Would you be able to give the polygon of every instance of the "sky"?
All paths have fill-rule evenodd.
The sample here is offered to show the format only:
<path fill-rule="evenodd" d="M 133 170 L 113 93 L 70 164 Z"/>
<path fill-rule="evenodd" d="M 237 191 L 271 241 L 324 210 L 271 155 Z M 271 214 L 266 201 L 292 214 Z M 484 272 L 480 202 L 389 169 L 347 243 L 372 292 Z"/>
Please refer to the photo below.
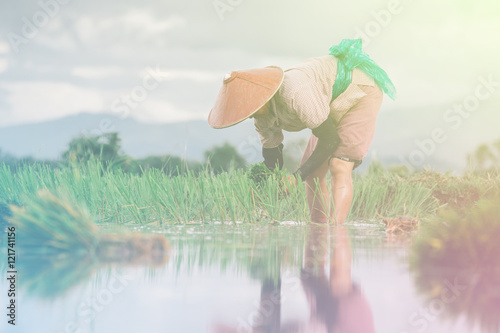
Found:
<path fill-rule="evenodd" d="M 165 123 L 207 118 L 225 74 L 233 70 L 274 65 L 287 68 L 308 58 L 327 54 L 331 45 L 337 44 L 344 38 L 363 38 L 365 50 L 391 77 L 399 93 L 396 102 L 386 98 L 382 111 L 414 112 L 420 108 L 440 107 L 443 111 L 473 94 L 483 80 L 500 83 L 500 47 L 498 43 L 500 28 L 500 4 L 493 0 L 472 1 L 456 0 L 431 1 L 427 0 L 313 0 L 309 1 L 285 0 L 192 0 L 188 1 L 156 0 L 19 0 L 2 2 L 0 9 L 0 127 L 51 120 L 82 112 L 99 113 L 113 113 L 151 123 Z M 494 83 L 492 92 L 480 102 L 479 108 L 491 109 L 500 103 L 500 89 Z M 491 116 L 500 119 L 497 112 Z"/>

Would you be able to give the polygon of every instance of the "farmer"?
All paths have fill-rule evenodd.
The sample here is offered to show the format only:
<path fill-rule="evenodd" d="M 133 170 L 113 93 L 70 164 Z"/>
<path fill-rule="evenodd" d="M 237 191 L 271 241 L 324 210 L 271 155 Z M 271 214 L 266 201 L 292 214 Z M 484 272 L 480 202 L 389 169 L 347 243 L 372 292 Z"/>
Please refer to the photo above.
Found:
<path fill-rule="evenodd" d="M 214 106 L 209 115 L 208 124 L 214 128 L 225 128 L 236 124 L 248 118 L 254 118 L 255 127 L 261 140 L 264 163 L 271 169 L 283 167 L 283 131 L 298 131 L 308 128 L 312 130 L 312 134 L 304 152 L 299 169 L 286 179 L 287 183 L 296 184 L 298 179 L 304 180 L 311 221 L 318 222 L 336 221 L 343 224 L 349 212 L 353 196 L 352 171 L 359 166 L 366 155 L 374 135 L 376 120 L 382 101 L 383 92 L 387 93 L 391 98 L 395 99 L 395 89 L 386 72 L 382 69 L 361 50 L 361 40 L 343 40 L 340 44 L 331 47 L 329 55 L 309 59 L 283 72 L 281 68 L 272 66 L 264 68 L 236 71 L 226 75 Z M 330 197 L 326 181 L 326 175 L 329 170 L 332 177 L 331 190 L 334 207 L 328 207 Z"/>

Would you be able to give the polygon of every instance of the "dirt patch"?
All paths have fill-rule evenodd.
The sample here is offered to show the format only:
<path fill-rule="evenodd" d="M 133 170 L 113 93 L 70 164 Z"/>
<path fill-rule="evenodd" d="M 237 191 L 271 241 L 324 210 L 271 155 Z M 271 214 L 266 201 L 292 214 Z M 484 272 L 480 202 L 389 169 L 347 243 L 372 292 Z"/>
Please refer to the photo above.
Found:
<path fill-rule="evenodd" d="M 380 216 L 382 220 L 386 226 L 386 234 L 391 235 L 407 235 L 412 233 L 417 230 L 420 222 L 419 218 L 413 218 L 402 216 L 391 218 L 387 218 Z"/>

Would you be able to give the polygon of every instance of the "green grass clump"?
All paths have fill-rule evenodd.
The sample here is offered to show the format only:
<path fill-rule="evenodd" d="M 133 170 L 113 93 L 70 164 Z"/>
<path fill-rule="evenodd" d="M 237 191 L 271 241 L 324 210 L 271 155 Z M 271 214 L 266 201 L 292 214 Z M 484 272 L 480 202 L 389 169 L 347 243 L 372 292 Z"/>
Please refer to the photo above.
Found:
<path fill-rule="evenodd" d="M 445 293 L 450 294 L 453 285 L 461 285 L 455 300 L 446 306 L 448 314 L 458 318 L 464 313 L 473 327 L 477 322 L 485 332 L 498 332 L 500 328 L 500 319 L 498 315 L 498 309 L 500 305 L 500 295 L 496 292 L 500 278 L 500 244 L 498 240 L 500 236 L 500 198 L 478 201 L 471 210 L 464 214 L 462 210 L 446 209 L 428 223 L 424 224 L 412 248 L 411 265 L 418 289 L 430 299 L 436 299 Z M 456 288 L 452 290 L 457 294 Z"/>
<path fill-rule="evenodd" d="M 279 175 L 279 173 L 278 169 L 275 169 L 275 171 L 270 170 L 263 162 L 259 163 L 252 164 L 246 174 L 248 178 L 254 182 L 257 186 L 264 183 L 273 175 Z"/>
<path fill-rule="evenodd" d="M 208 169 L 194 173 L 187 170 L 182 175 L 170 176 L 153 167 L 140 174 L 133 174 L 107 168 L 95 160 L 86 164 L 53 169 L 42 165 L 30 165 L 20 168 L 14 173 L 7 166 L 0 164 L 0 203 L 13 203 L 22 206 L 40 190 L 47 189 L 55 193 L 64 193 L 66 200 L 73 205 L 87 207 L 90 215 L 98 223 L 138 224 L 155 223 L 230 222 L 260 223 L 291 220 L 296 221 L 310 221 L 304 184 L 285 190 L 283 179 L 288 175 L 286 171 L 269 171 L 264 164 L 256 164 L 249 170 L 239 169 L 229 173 L 214 174 Z M 393 172 L 374 166 L 366 174 L 354 176 L 354 197 L 349 219 L 375 219 L 378 214 L 388 217 L 401 215 L 423 218 L 432 216 L 442 204 L 452 206 L 470 204 L 480 197 L 494 191 L 496 184 L 500 189 L 500 179 L 486 179 L 479 176 L 455 177 L 433 173 L 409 173 Z M 446 197 L 438 193 L 450 193 Z M 478 193 L 467 197 L 467 193 Z"/>
<path fill-rule="evenodd" d="M 41 166 L 27 166 L 14 174 L 5 166 L 0 165 L 0 202 L 15 202 L 22 206 L 28 198 L 34 197 L 38 189 L 48 189 L 52 191 L 63 192 L 71 203 L 86 207 L 98 223 L 160 223 L 177 222 L 181 223 L 226 221 L 251 223 L 281 220 L 307 220 L 308 216 L 304 187 L 298 187 L 291 190 L 289 195 L 285 197 L 280 189 L 280 177 L 272 175 L 258 186 L 246 174 L 244 170 L 238 169 L 231 173 L 212 174 L 209 169 L 196 175 L 190 172 L 172 177 L 156 169 L 147 170 L 141 175 L 125 173 L 119 170 L 107 170 L 98 162 L 90 162 L 84 165 L 54 170 Z"/>
<path fill-rule="evenodd" d="M 74 207 L 67 202 L 59 198 L 47 190 L 41 190 L 32 198 L 26 199 L 25 208 L 11 206 L 12 216 L 7 219 L 14 228 L 18 239 L 19 256 L 23 259 L 18 263 L 18 271 L 22 274 L 21 287 L 28 292 L 47 298 L 63 294 L 72 287 L 87 280 L 91 275 L 96 266 L 96 261 L 92 255 L 99 241 L 98 229 L 87 212 L 79 208 Z"/>
<path fill-rule="evenodd" d="M 491 266 L 500 268 L 500 244 L 498 240 L 500 236 L 500 199 L 479 200 L 475 205 L 465 216 L 453 209 L 445 209 L 429 222 L 423 225 L 420 236 L 416 240 L 414 248 L 414 265 L 418 266 L 462 268 L 469 268 Z"/>
<path fill-rule="evenodd" d="M 377 214 L 388 217 L 402 216 L 425 217 L 433 215 L 439 207 L 439 201 L 432 195 L 433 189 L 419 183 L 413 183 L 410 178 L 387 172 L 367 173 L 369 174 L 354 177 L 354 193 L 350 216 L 353 217 L 375 218 Z"/>
<path fill-rule="evenodd" d="M 162 256 L 163 252 L 169 248 L 164 237 L 152 235 L 134 234 L 122 229 L 111 232 L 101 232 L 86 209 L 72 205 L 69 201 L 61 199 L 61 193 L 58 197 L 46 189 L 38 192 L 35 197 L 27 199 L 24 207 L 11 206 L 12 216 L 8 219 L 18 235 L 20 247 L 27 256 L 34 255 L 38 257 L 48 255 L 84 254 L 97 255 L 109 261 L 120 261 L 120 253 L 127 253 L 128 258 L 136 257 L 145 253 Z"/>
<path fill-rule="evenodd" d="M 270 175 L 273 174 L 273 171 L 269 170 L 265 164 L 263 163 L 255 163 L 257 164 L 252 164 L 250 168 L 247 172 L 247 177 L 255 183 L 258 184 L 265 182 Z"/>
<path fill-rule="evenodd" d="M 99 239 L 98 229 L 87 212 L 81 209 L 76 209 L 66 202 L 61 200 L 47 190 L 43 190 L 23 208 L 11 206 L 13 215 L 9 220 L 16 229 L 20 239 L 20 243 L 24 249 L 30 250 L 36 250 L 36 255 L 51 255 L 63 252 L 71 252 L 75 253 L 92 251 L 96 246 Z"/>
<path fill-rule="evenodd" d="M 55 195 L 46 189 L 37 192 L 34 197 L 26 199 L 24 207 L 11 206 L 12 216 L 8 218 L 9 227 L 14 227 L 17 239 L 16 246 L 21 259 L 16 266 L 22 276 L 21 287 L 42 297 L 50 297 L 63 294 L 72 287 L 86 280 L 100 265 L 107 264 L 162 265 L 168 260 L 169 246 L 164 236 L 128 232 L 128 230 L 110 233 L 101 231 L 95 224 L 87 211 L 61 198 L 63 194 Z"/>

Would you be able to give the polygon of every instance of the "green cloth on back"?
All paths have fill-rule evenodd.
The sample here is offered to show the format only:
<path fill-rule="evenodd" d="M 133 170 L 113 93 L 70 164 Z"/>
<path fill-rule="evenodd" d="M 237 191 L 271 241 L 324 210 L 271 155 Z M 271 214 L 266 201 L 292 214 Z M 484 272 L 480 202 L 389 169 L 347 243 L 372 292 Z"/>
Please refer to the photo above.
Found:
<path fill-rule="evenodd" d="M 338 59 L 337 66 L 337 74 L 332 93 L 332 101 L 345 91 L 351 82 L 352 80 L 352 70 L 358 68 L 374 79 L 376 83 L 391 99 L 395 100 L 396 96 L 396 90 L 392 82 L 385 71 L 376 64 L 367 54 L 362 51 L 362 39 L 343 39 L 339 45 L 334 45 L 329 49 L 330 53 L 329 54 L 334 56 Z"/>

